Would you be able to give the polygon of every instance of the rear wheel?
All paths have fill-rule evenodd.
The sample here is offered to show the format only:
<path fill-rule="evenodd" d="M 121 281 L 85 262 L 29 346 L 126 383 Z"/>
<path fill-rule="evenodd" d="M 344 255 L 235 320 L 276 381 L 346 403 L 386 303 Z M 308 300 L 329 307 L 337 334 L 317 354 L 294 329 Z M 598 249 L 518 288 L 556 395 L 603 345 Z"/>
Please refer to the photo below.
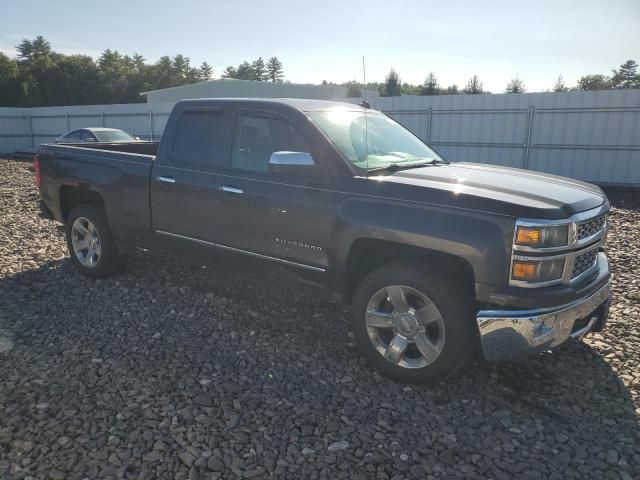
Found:
<path fill-rule="evenodd" d="M 82 274 L 94 278 L 109 276 L 120 270 L 123 264 L 123 257 L 118 252 L 116 240 L 111 231 L 102 207 L 96 204 L 83 204 L 74 208 L 70 213 L 65 224 L 65 230 L 68 249 L 73 264 Z"/>
<path fill-rule="evenodd" d="M 366 277 L 357 288 L 352 302 L 352 327 L 360 351 L 367 360 L 384 375 L 395 380 L 413 383 L 435 383 L 458 369 L 467 359 L 472 350 L 473 341 L 472 324 L 469 320 L 471 311 L 468 301 L 460 295 L 453 280 L 446 278 L 437 278 L 432 274 L 401 263 L 384 265 Z"/>

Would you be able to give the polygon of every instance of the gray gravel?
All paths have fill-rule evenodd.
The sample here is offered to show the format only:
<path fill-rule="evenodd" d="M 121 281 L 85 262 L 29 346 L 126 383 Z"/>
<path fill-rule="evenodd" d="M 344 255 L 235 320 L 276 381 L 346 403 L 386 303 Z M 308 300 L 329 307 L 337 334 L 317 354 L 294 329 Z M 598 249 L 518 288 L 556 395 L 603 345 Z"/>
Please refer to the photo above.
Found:
<path fill-rule="evenodd" d="M 0 478 L 26 479 L 139 478 L 496 478 L 640 478 L 640 277 L 640 193 L 614 192 L 608 249 L 614 272 L 615 301 L 607 331 L 519 363 L 493 365 L 477 362 L 441 386 L 430 389 L 396 384 L 377 375 L 356 354 L 343 307 L 323 298 L 158 253 L 136 253 L 126 273 L 112 280 L 90 281 L 75 272 L 68 261 L 61 226 L 38 217 L 37 194 L 27 164 L 0 160 Z"/>

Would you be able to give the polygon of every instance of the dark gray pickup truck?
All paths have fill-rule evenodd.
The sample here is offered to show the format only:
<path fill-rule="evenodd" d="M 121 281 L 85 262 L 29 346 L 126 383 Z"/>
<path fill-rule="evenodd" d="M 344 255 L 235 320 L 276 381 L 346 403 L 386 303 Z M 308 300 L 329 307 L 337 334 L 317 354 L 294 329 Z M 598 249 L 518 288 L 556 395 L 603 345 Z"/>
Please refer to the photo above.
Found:
<path fill-rule="evenodd" d="M 351 307 L 353 332 L 361 352 L 380 372 L 399 381 L 434 382 L 460 367 L 475 349 L 489 360 L 506 360 L 555 347 L 569 339 L 604 328 L 610 301 L 610 274 L 603 248 L 607 230 L 608 199 L 599 188 L 586 183 L 535 172 L 469 163 L 449 163 L 392 119 L 363 106 L 310 100 L 203 99 L 178 102 L 169 118 L 161 143 L 43 145 L 34 161 L 36 180 L 46 210 L 65 225 L 71 259 L 81 273 L 94 278 L 115 273 L 134 247 L 155 247 L 206 260 L 218 261 L 295 284 L 324 289 L 340 295 Z"/>

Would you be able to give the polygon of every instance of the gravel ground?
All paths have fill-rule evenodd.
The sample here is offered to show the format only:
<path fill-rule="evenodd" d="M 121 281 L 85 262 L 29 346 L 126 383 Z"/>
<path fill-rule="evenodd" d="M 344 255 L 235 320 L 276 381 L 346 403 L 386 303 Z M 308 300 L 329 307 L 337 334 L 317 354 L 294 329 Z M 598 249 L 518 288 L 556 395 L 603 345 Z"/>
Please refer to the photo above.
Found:
<path fill-rule="evenodd" d="M 613 209 L 608 249 L 614 272 L 614 304 L 606 331 L 518 363 L 495 365 L 476 362 L 442 385 L 430 389 L 393 383 L 377 375 L 357 356 L 343 307 L 319 297 L 158 253 L 136 253 L 126 273 L 112 280 L 90 281 L 75 272 L 68 261 L 61 226 L 38 217 L 36 190 L 27 164 L 0 160 L 0 479 L 147 478 L 477 478 L 640 478 L 640 281 L 637 272 L 640 267 L 640 193 L 611 191 Z"/>

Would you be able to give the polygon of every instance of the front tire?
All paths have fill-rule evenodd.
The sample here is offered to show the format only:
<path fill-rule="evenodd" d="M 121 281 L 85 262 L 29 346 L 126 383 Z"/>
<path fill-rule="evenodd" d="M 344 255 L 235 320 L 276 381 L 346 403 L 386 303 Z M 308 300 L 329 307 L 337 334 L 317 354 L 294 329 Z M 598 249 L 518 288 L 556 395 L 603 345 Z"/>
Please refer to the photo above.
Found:
<path fill-rule="evenodd" d="M 73 209 L 66 219 L 65 228 L 66 240 L 71 260 L 78 271 L 84 275 L 93 278 L 99 278 L 109 276 L 121 270 L 123 263 L 123 256 L 119 254 L 116 240 L 111 230 L 102 206 L 97 204 L 81 204 Z"/>
<path fill-rule="evenodd" d="M 470 302 L 459 293 L 464 289 L 456 288 L 455 281 L 447 276 L 443 277 L 403 263 L 393 263 L 382 266 L 368 275 L 357 287 L 352 302 L 352 327 L 359 351 L 380 373 L 394 380 L 409 383 L 436 383 L 454 372 L 466 362 L 473 349 L 473 335 Z"/>

